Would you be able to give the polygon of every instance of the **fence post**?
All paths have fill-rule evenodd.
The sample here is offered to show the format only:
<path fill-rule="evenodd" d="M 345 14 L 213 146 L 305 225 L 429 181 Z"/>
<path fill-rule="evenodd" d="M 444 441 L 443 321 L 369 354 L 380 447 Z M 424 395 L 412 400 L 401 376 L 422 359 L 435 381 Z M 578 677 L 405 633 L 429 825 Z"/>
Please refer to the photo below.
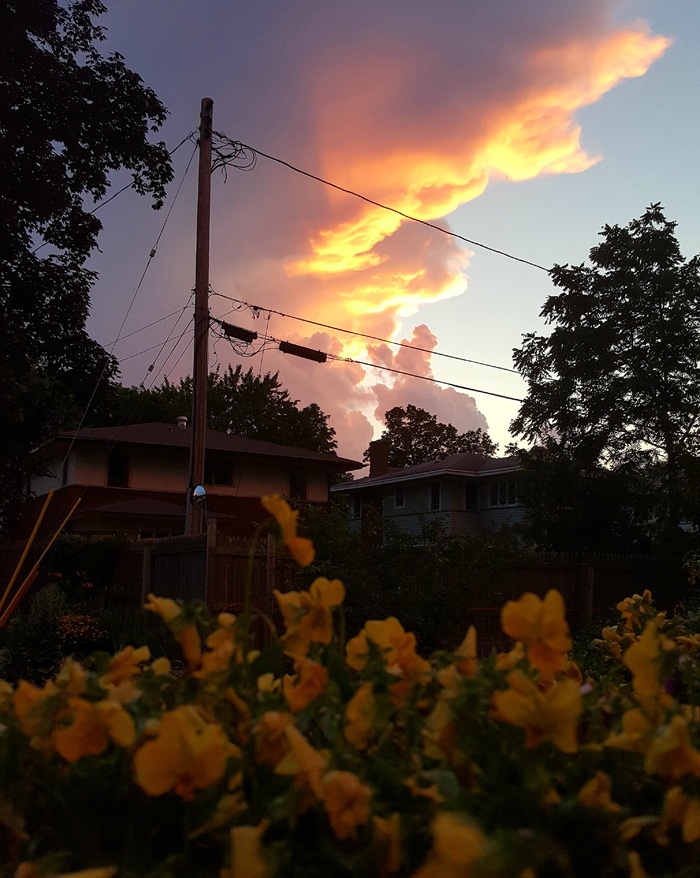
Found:
<path fill-rule="evenodd" d="M 586 565 L 586 573 L 585 578 L 579 577 L 579 616 L 578 621 L 581 626 L 591 626 L 593 619 L 593 596 L 595 569 L 593 564 L 590 563 Z"/>
<path fill-rule="evenodd" d="M 141 590 L 141 606 L 145 603 L 147 596 L 151 591 L 152 557 L 152 545 L 143 546 L 142 553 L 142 567 Z"/>

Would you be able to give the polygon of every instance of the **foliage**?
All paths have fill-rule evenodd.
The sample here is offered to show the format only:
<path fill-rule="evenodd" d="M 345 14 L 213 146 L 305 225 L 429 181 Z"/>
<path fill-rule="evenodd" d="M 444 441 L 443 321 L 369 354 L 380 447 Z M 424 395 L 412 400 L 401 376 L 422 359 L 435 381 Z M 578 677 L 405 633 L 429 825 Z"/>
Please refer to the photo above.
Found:
<path fill-rule="evenodd" d="M 103 57 L 96 48 L 104 33 L 93 21 L 106 10 L 99 0 L 35 0 L 31 3 L 9 0 L 0 9 L 3 51 L 0 57 L 0 418 L 0 525 L 20 492 L 21 465 L 26 454 L 52 430 L 75 422 L 90 398 L 98 411 L 103 404 L 108 385 L 117 372 L 117 362 L 84 332 L 94 274 L 83 265 L 96 243 L 101 224 L 88 202 L 105 196 L 110 172 L 123 168 L 133 172 L 136 191 L 150 193 L 159 207 L 172 172 L 165 145 L 147 142 L 148 127 L 157 128 L 165 119 L 165 108 L 118 54 Z"/>
<path fill-rule="evenodd" d="M 700 452 L 700 434 L 697 429 L 700 404 L 700 259 L 683 260 L 674 231 L 676 223 L 667 221 L 659 204 L 652 204 L 641 217 L 623 227 L 606 225 L 601 233 L 603 241 L 590 251 L 591 266 L 553 266 L 550 279 L 564 292 L 548 298 L 540 314 L 553 328 L 549 335 L 526 334 L 522 347 L 514 352 L 515 366 L 528 383 L 528 393 L 511 428 L 514 435 L 537 441 L 547 437 L 559 445 L 562 453 L 590 472 L 599 466 L 643 476 L 653 485 L 659 502 L 654 516 L 672 531 L 677 528 L 683 512 L 683 471 Z"/>
<path fill-rule="evenodd" d="M 381 438 L 390 440 L 389 465 L 395 467 L 405 467 L 438 459 L 449 455 L 465 453 L 476 453 L 490 456 L 497 452 L 498 446 L 490 438 L 488 434 L 479 429 L 459 434 L 453 424 L 444 424 L 438 421 L 436 416 L 421 408 L 409 404 L 404 408 L 396 406 L 385 413 L 385 427 Z M 364 455 L 364 461 L 369 460 L 369 448 Z"/>
<path fill-rule="evenodd" d="M 529 593 L 505 605 L 500 618 L 504 633 L 515 641 L 511 650 L 479 660 L 473 628 L 456 649 L 421 659 L 414 638 L 394 617 L 369 621 L 347 642 L 342 621 L 343 583 L 318 576 L 307 591 L 275 592 L 286 630 L 257 652 L 249 649 L 248 613 L 210 618 L 202 607 L 150 596 L 146 607 L 162 619 L 182 648 L 190 673 L 174 677 L 164 659 L 152 660 L 149 650 L 126 648 L 113 657 L 98 653 L 85 668 L 70 660 L 45 687 L 0 685 L 0 875 L 52 875 L 92 868 L 91 878 L 124 875 L 238 878 L 323 875 L 412 878 L 686 878 L 697 873 L 700 842 L 700 637 L 691 612 L 668 619 L 655 611 L 649 592 L 620 602 L 618 622 L 604 631 L 598 643 L 604 673 L 586 679 L 568 657 L 571 645 L 562 597 L 552 590 L 543 599 Z M 274 531 L 286 542 L 296 538 L 296 519 L 278 498 L 269 498 L 277 520 Z"/>
<path fill-rule="evenodd" d="M 278 374 L 255 375 L 252 368 L 244 372 L 239 363 L 234 369 L 230 364 L 223 373 L 211 372 L 208 377 L 208 426 L 219 431 L 230 431 L 234 434 L 326 453 L 334 451 L 337 446 L 334 429 L 327 424 L 328 418 L 315 402 L 302 408 L 280 384 Z M 114 424 L 125 424 L 135 420 L 141 422 L 174 422 L 178 416 L 190 414 L 192 406 L 192 380 L 189 376 L 172 385 L 166 378 L 161 386 L 146 390 L 136 387 L 114 387 L 112 406 L 107 421 Z M 93 421 L 92 426 L 105 424 L 105 418 Z"/>

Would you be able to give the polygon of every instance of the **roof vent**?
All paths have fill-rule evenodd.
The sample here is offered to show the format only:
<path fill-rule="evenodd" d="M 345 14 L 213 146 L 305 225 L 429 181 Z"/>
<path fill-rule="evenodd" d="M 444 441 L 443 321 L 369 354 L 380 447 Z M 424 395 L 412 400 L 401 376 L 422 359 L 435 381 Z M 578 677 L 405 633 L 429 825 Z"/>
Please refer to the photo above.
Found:
<path fill-rule="evenodd" d="M 178 427 L 182 429 L 187 429 L 188 420 L 187 416 L 178 416 L 176 422 Z"/>

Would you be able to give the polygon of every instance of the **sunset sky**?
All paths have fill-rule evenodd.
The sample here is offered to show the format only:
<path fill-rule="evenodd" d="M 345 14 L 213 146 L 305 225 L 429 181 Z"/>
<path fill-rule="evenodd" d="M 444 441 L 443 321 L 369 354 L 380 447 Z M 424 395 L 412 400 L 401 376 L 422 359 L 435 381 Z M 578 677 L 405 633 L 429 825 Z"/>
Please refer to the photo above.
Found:
<path fill-rule="evenodd" d="M 265 0 L 258 2 L 119 0 L 102 20 L 109 30 L 107 48 L 120 51 L 171 112 L 161 135 L 171 149 L 198 126 L 201 97 L 214 98 L 214 130 L 345 188 L 544 268 L 584 261 L 603 224 L 625 224 L 658 200 L 677 224 L 684 255 L 700 253 L 698 154 L 700 10 L 695 0 Z M 526 388 L 518 376 L 506 371 L 395 347 L 274 315 L 233 312 L 230 297 L 309 320 L 509 369 L 523 333 L 543 330 L 539 309 L 554 289 L 543 270 L 472 245 L 354 198 L 261 157 L 253 170 L 213 174 L 212 199 L 211 314 L 279 339 L 505 396 L 522 397 Z M 133 301 L 114 353 L 121 359 L 124 384 L 155 383 L 191 372 L 191 346 L 174 341 L 191 323 L 191 312 L 160 319 L 187 306 L 194 278 L 195 156 L 135 299 L 135 293 L 170 207 L 154 213 L 145 200 L 127 191 L 98 212 L 105 228 L 91 266 L 99 271 L 89 330 L 108 350 Z M 227 341 L 212 339 L 211 366 L 234 363 L 274 372 L 302 404 L 316 402 L 332 416 L 341 454 L 359 459 L 388 408 L 413 402 L 463 430 L 483 427 L 503 446 L 518 403 L 344 362 L 314 364 L 271 349 L 248 359 L 236 355 Z M 175 152 L 174 196 L 195 147 L 188 141 Z"/>

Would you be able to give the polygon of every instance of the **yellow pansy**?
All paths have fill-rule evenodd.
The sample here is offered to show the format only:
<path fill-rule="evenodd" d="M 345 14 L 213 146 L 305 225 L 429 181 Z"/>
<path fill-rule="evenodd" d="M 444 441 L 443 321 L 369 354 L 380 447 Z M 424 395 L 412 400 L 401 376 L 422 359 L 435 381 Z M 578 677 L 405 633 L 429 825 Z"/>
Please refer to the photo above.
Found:
<path fill-rule="evenodd" d="M 433 847 L 424 865 L 412 874 L 412 878 L 469 878 L 471 865 L 486 854 L 487 842 L 480 828 L 453 813 L 440 813 L 434 819 L 431 825 L 431 831 L 433 839 Z"/>
<path fill-rule="evenodd" d="M 644 766 L 646 771 L 651 774 L 657 774 L 673 780 L 677 780 L 688 774 L 700 777 L 700 752 L 693 747 L 690 740 L 687 720 L 683 716 L 673 716 L 668 724 L 657 728 L 655 734 L 647 751 Z"/>
<path fill-rule="evenodd" d="M 602 771 L 598 771 L 580 790 L 578 796 L 578 801 L 583 805 L 590 808 L 595 808 L 605 810 L 616 814 L 622 810 L 620 805 L 612 801 L 611 794 L 611 781 L 609 776 Z"/>
<path fill-rule="evenodd" d="M 674 643 L 659 632 L 655 621 L 651 621 L 640 636 L 637 642 L 633 643 L 624 653 L 623 662 L 633 674 L 633 688 L 639 697 L 656 696 L 662 687 L 660 660 L 664 651 L 675 648 Z"/>
<path fill-rule="evenodd" d="M 44 723 L 44 712 L 43 707 L 45 701 L 60 692 L 52 681 L 48 681 L 42 689 L 38 688 L 24 680 L 20 680 L 14 693 L 13 702 L 13 707 L 25 734 L 31 737 L 39 736 Z M 52 705 L 48 705 L 49 710 Z"/>
<path fill-rule="evenodd" d="M 469 628 L 461 644 L 455 652 L 455 660 L 454 664 L 459 672 L 463 677 L 472 678 L 476 676 L 478 670 L 477 659 L 477 635 L 475 625 L 469 626 Z"/>
<path fill-rule="evenodd" d="M 282 682 L 283 695 L 291 711 L 296 713 L 303 709 L 318 697 L 325 689 L 328 682 L 328 672 L 326 668 L 318 663 L 302 657 L 295 664 L 296 676 L 285 675 Z"/>
<path fill-rule="evenodd" d="M 80 663 L 69 657 L 64 660 L 59 672 L 55 678 L 56 685 L 65 693 L 71 695 L 80 695 L 84 694 L 87 683 L 87 673 Z"/>
<path fill-rule="evenodd" d="M 322 797 L 328 818 L 336 838 L 341 839 L 355 838 L 358 827 L 367 823 L 370 817 L 370 803 L 372 796 L 372 792 L 370 788 L 361 782 L 355 774 L 345 771 L 330 771 L 322 779 Z"/>
<path fill-rule="evenodd" d="M 183 705 L 163 714 L 157 736 L 140 747 L 134 758 L 134 767 L 137 784 L 150 796 L 162 795 L 172 789 L 185 800 L 194 798 L 194 790 L 211 786 L 223 777 L 227 758 L 232 751 L 222 728 L 217 723 L 207 723 L 193 705 Z"/>
<path fill-rule="evenodd" d="M 345 590 L 341 580 L 329 580 L 324 577 L 318 577 L 311 585 L 309 591 L 298 592 L 294 591 L 284 593 L 274 590 L 274 594 L 285 622 L 286 630 L 282 638 L 285 643 L 285 652 L 296 658 L 306 656 L 310 642 L 329 644 L 333 638 L 332 608 L 341 604 L 345 596 Z"/>
<path fill-rule="evenodd" d="M 565 617 L 565 608 L 562 596 L 558 591 L 553 589 L 548 592 L 543 600 L 533 593 L 527 592 L 517 601 L 508 601 L 502 609 L 501 620 L 503 631 L 514 640 L 524 643 L 527 647 L 529 660 L 541 673 L 543 679 L 548 681 L 552 679 L 557 672 L 565 670 L 568 662 L 567 653 L 572 647 L 568 624 Z"/>
<path fill-rule="evenodd" d="M 314 561 L 315 551 L 312 541 L 297 535 L 297 521 L 299 514 L 299 510 L 292 510 L 288 503 L 278 495 L 274 494 L 262 497 L 261 502 L 263 506 L 275 519 L 280 528 L 283 541 L 299 565 L 303 567 L 309 566 Z"/>
<path fill-rule="evenodd" d="M 620 611 L 625 624 L 625 628 L 629 631 L 633 631 L 642 627 L 642 623 L 643 617 L 648 617 L 655 613 L 651 591 L 646 589 L 641 596 L 635 593 L 634 595 L 623 600 L 616 605 L 617 610 Z"/>
<path fill-rule="evenodd" d="M 141 665 L 151 659 L 150 650 L 146 645 L 136 649 L 131 646 L 127 646 L 115 655 L 110 661 L 107 673 L 100 678 L 101 685 L 113 684 L 117 685 L 141 674 Z"/>
<path fill-rule="evenodd" d="M 507 680 L 510 689 L 495 692 L 492 697 L 494 709 L 493 715 L 497 719 L 525 729 L 526 733 L 525 746 L 530 749 L 548 740 L 564 752 L 573 753 L 577 751 L 577 726 L 582 707 L 582 701 L 578 685 L 568 679 L 553 683 L 546 691 L 541 691 L 535 683 L 520 670 L 509 672 Z"/>
<path fill-rule="evenodd" d="M 363 670 L 369 657 L 369 645 L 370 641 L 381 650 L 387 669 L 412 681 L 429 672 L 430 664 L 416 653 L 416 640 L 413 634 L 404 630 L 400 622 L 394 616 L 383 620 L 371 620 L 366 623 L 361 632 L 348 642 L 346 648 L 346 660 L 349 666 L 356 670 Z"/>
<path fill-rule="evenodd" d="M 255 740 L 255 758 L 257 763 L 275 766 L 284 757 L 288 750 L 289 746 L 285 732 L 286 727 L 294 722 L 292 714 L 273 711 L 267 711 L 259 719 L 252 730 Z"/>
<path fill-rule="evenodd" d="M 284 756 L 276 764 L 274 770 L 276 774 L 294 777 L 295 783 L 299 788 L 311 791 L 318 800 L 322 798 L 321 778 L 327 767 L 328 759 L 326 754 L 317 750 L 310 744 L 293 723 L 287 723 L 282 730 L 288 745 L 288 749 Z"/>
<path fill-rule="evenodd" d="M 159 598 L 151 593 L 148 597 L 144 609 L 156 613 L 166 624 L 181 647 L 188 667 L 192 670 L 199 667 L 201 660 L 201 640 L 196 627 L 193 623 L 181 623 L 182 608 L 173 600 L 168 598 Z"/>
<path fill-rule="evenodd" d="M 636 752 L 646 752 L 650 744 L 656 725 L 640 708 L 634 708 L 625 712 L 622 718 L 622 732 L 611 734 L 604 743 L 608 746 Z"/>
<path fill-rule="evenodd" d="M 678 784 L 667 790 L 665 795 L 661 821 L 659 827 L 655 830 L 654 835 L 658 842 L 667 846 L 670 842 L 668 831 L 676 827 L 681 827 L 681 836 L 684 842 L 691 843 L 700 839 L 700 799 L 688 797 Z"/>
<path fill-rule="evenodd" d="M 365 749 L 373 739 L 376 733 L 376 706 L 371 682 L 364 682 L 359 687 L 346 706 L 345 717 L 346 721 L 344 732 L 346 740 L 359 749 Z"/>
<path fill-rule="evenodd" d="M 67 708 L 61 715 L 62 722 L 70 718 L 70 725 L 58 726 L 53 730 L 52 739 L 56 751 L 69 762 L 74 762 L 86 755 L 95 755 L 103 752 L 111 742 L 123 747 L 129 747 L 135 741 L 135 729 L 132 717 L 118 702 L 107 700 L 92 703 L 77 697 L 70 697 Z"/>
<path fill-rule="evenodd" d="M 267 821 L 263 821 L 259 826 L 239 826 L 231 828 L 231 869 L 221 874 L 227 878 L 269 878 L 270 872 L 264 856 L 264 849 L 261 842 L 262 837 L 267 827 Z"/>

